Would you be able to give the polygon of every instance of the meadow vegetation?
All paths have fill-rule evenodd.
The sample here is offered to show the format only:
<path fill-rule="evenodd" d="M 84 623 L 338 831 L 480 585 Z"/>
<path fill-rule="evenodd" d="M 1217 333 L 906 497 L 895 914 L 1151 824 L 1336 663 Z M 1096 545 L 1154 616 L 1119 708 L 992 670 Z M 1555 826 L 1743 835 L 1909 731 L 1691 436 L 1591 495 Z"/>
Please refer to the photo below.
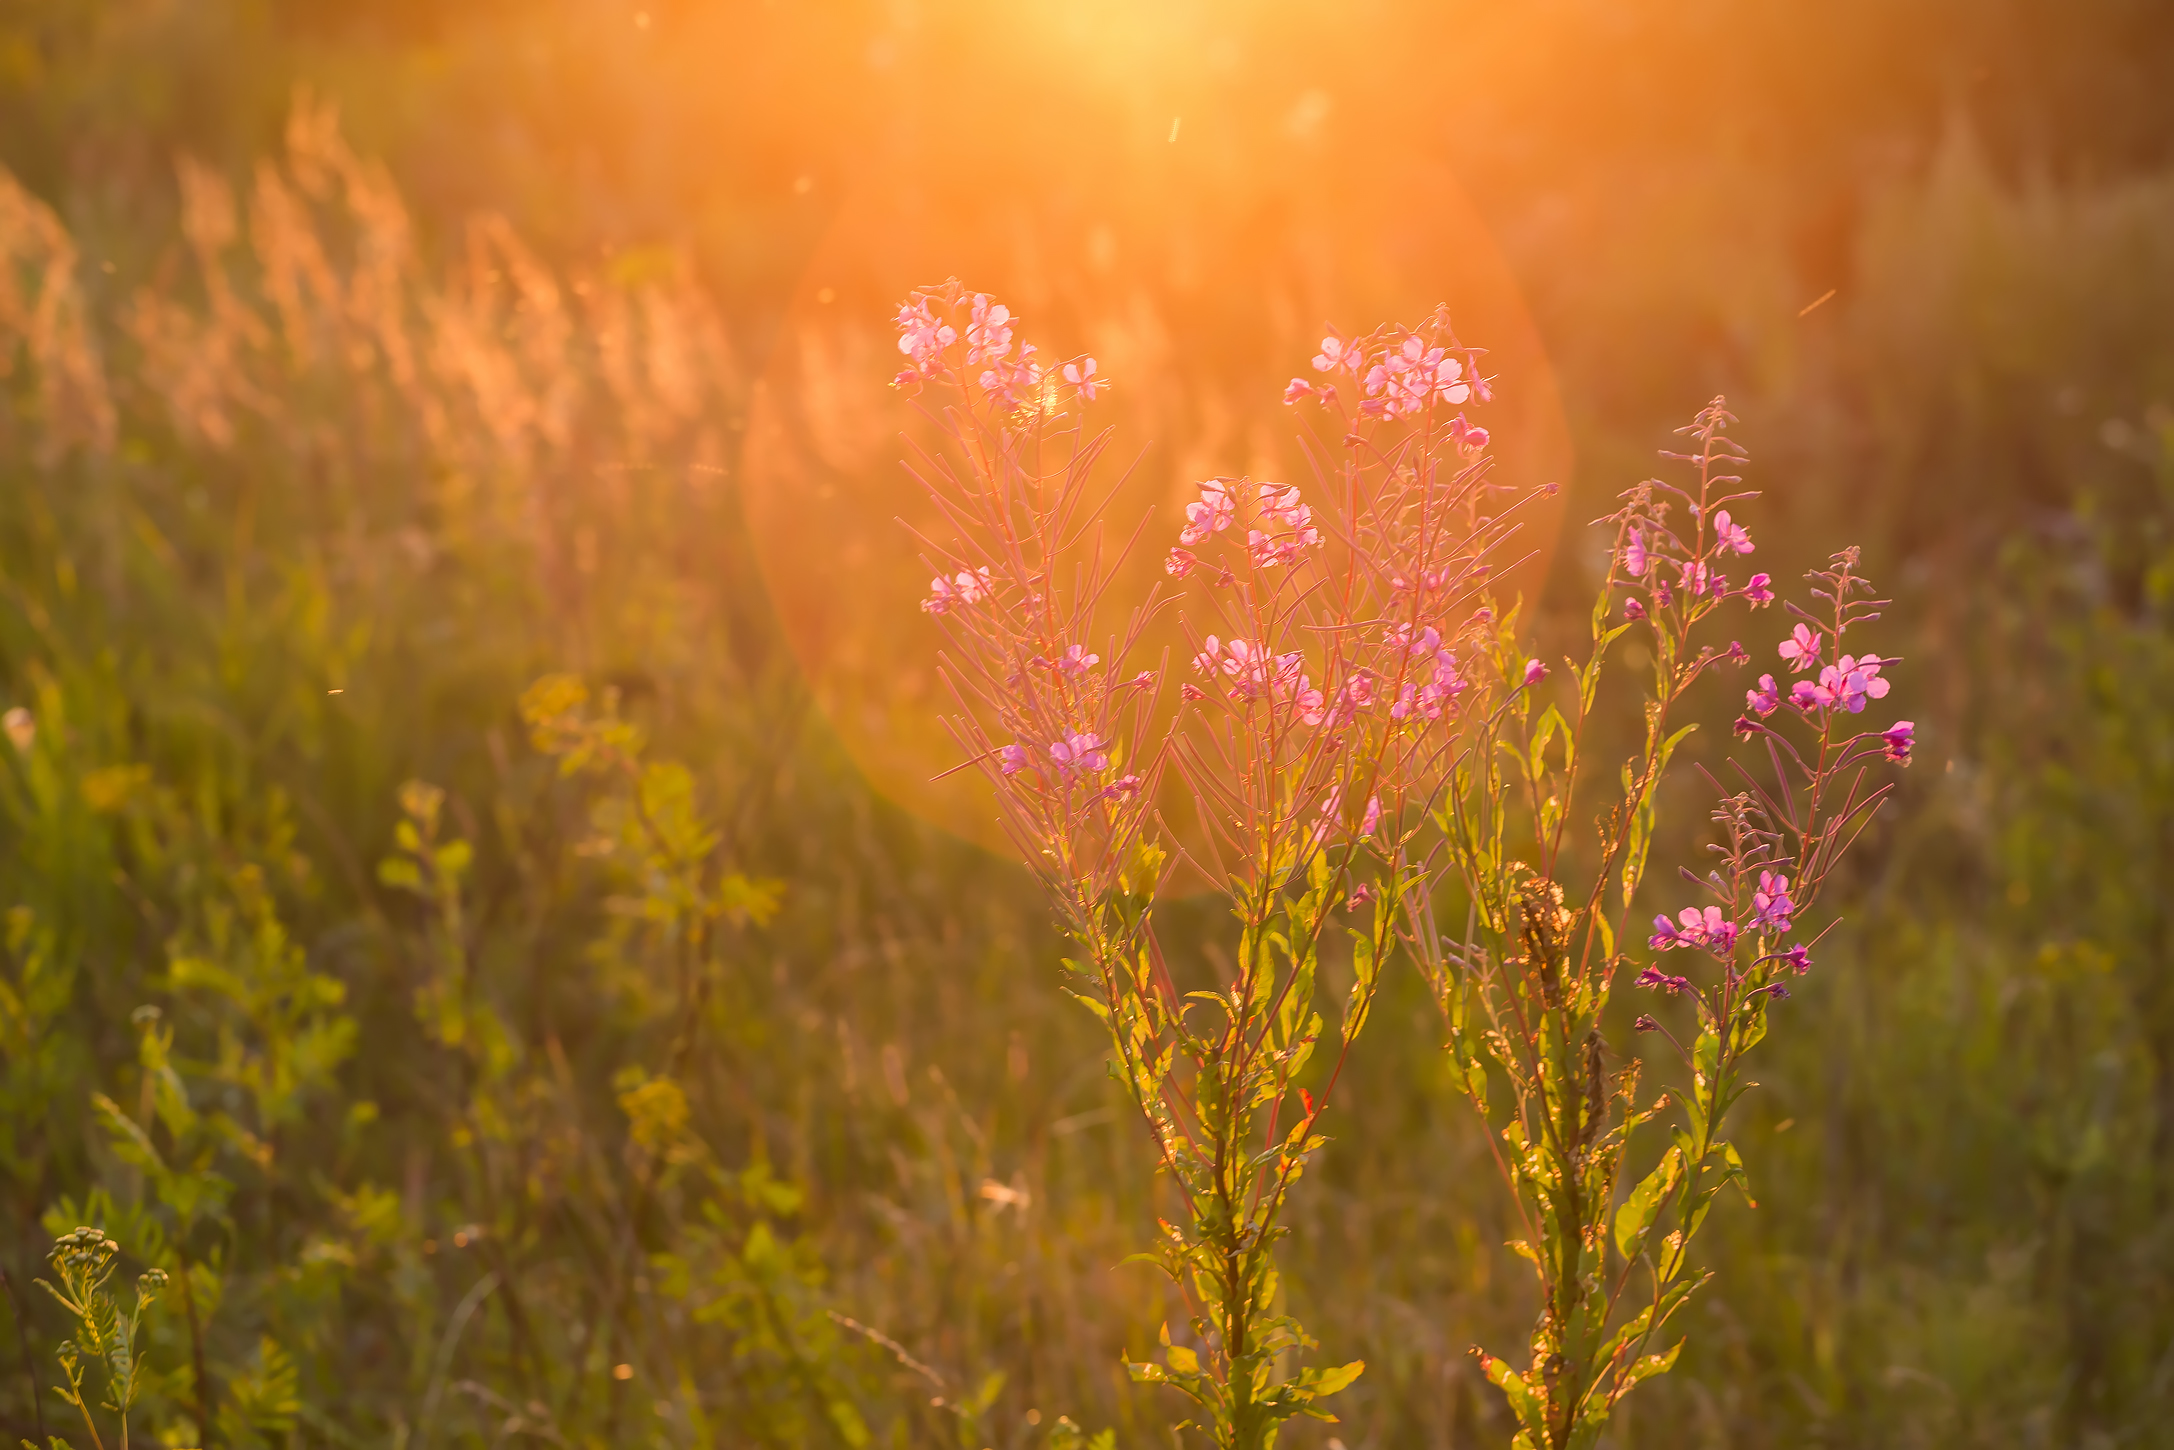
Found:
<path fill-rule="evenodd" d="M 1181 1311 L 1152 1267 L 1121 1263 L 1171 1201 L 1100 1027 L 1061 993 L 1062 944 L 1028 872 L 902 811 L 855 768 L 786 644 L 743 519 L 743 445 L 776 315 L 734 307 L 685 248 L 549 249 L 495 215 L 418 215 L 322 101 L 280 93 L 280 140 L 247 166 L 181 158 L 140 213 L 104 197 L 74 213 L 0 175 L 0 1183 L 1 1413 L 11 1434 L 179 1445 L 489 1443 L 1036 1446 L 1166 1444 L 1179 1397 L 1127 1376 Z M 1837 224 L 1850 285 L 1784 335 L 1731 327 L 1726 299 L 1794 299 L 1756 166 L 1740 173 L 1743 242 L 1722 215 L 1612 220 L 1605 186 L 1534 220 L 1513 244 L 1538 316 L 1592 324 L 1551 346 L 1580 446 L 1572 522 L 1610 512 L 1681 418 L 1726 387 L 1751 464 L 1763 566 L 1789 581 L 1848 538 L 1897 599 L 1880 646 L 1907 660 L 1918 764 L 1829 892 L 1845 918 L 1783 1004 L 1732 1122 L 1755 1201 L 1719 1199 L 1692 1261 L 1714 1271 L 1675 1369 L 1621 1402 L 1606 1444 L 1672 1446 L 2162 1444 L 2174 1374 L 2174 917 L 2174 343 L 2174 178 L 2142 170 L 2063 180 L 2002 165 L 1964 121 Z M 1428 981 L 1403 963 L 1382 974 L 1322 1144 L 1282 1216 L 1280 1304 L 1359 1378 L 1285 1444 L 1507 1444 L 1513 1415 L 1468 1349 L 1528 1338 L 1538 1301 L 1503 1244 L 1518 1237 Z M 1530 607 L 1543 639 L 1580 640 L 1608 554 L 1567 542 Z M 1704 795 L 1680 768 L 1656 858 L 1698 859 Z M 1175 952 L 1207 938 L 1214 912 L 1179 902 L 1165 925 Z M 1606 271 L 1550 266 L 1604 224 L 1615 248 Z M 73 1334 L 84 1409 L 63 1401 L 59 1346 Z M 1714 316 L 1675 312 L 1699 274 Z"/>

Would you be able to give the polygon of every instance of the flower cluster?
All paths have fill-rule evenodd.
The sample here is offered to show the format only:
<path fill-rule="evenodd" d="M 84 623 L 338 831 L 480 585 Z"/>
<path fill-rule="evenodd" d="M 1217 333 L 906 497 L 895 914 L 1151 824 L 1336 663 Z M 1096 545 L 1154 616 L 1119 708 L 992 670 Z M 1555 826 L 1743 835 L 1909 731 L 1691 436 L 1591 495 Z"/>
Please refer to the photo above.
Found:
<path fill-rule="evenodd" d="M 908 363 L 893 379 L 893 385 L 909 393 L 929 384 L 951 385 L 978 392 L 1000 411 L 1053 406 L 1053 392 L 1067 392 L 1080 403 L 1092 403 L 1110 384 L 1097 373 L 1096 359 L 1083 355 L 1052 370 L 1038 360 L 1035 345 L 1015 340 L 1017 318 L 1008 307 L 981 293 L 967 294 L 955 285 L 918 291 L 902 305 L 895 319 L 899 349 Z M 1058 377 L 1065 386 L 1054 390 Z"/>
<path fill-rule="evenodd" d="M 1479 372 L 1474 354 L 1460 348 L 1448 331 L 1446 317 L 1438 313 L 1435 323 L 1424 332 L 1390 328 L 1364 338 L 1347 338 L 1333 331 L 1326 335 L 1312 363 L 1317 374 L 1349 377 L 1358 393 L 1357 416 L 1379 420 L 1405 420 L 1429 414 L 1438 407 L 1459 407 L 1471 401 L 1486 402 L 1492 399 L 1491 381 Z M 1288 405 L 1311 399 L 1340 404 L 1343 399 L 1333 381 L 1317 382 L 1301 377 L 1292 379 L 1283 396 Z M 1454 451 L 1470 455 L 1484 449 L 1489 442 L 1487 431 L 1469 423 L 1460 416 L 1450 421 L 1448 441 Z"/>

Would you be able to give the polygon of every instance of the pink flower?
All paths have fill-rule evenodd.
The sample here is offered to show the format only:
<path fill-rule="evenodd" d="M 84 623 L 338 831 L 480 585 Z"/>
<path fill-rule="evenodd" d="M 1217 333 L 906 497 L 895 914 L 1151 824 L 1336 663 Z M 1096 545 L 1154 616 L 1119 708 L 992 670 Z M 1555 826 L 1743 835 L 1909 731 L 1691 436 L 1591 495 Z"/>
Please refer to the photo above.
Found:
<path fill-rule="evenodd" d="M 956 330 L 948 324 L 939 323 L 931 313 L 926 300 L 902 305 L 896 319 L 900 334 L 898 348 L 911 360 L 916 381 L 922 375 L 940 373 L 942 369 L 942 352 L 958 339 Z"/>
<path fill-rule="evenodd" d="M 1287 386 L 1283 398 L 1284 404 L 1293 406 L 1310 397 L 1320 397 L 1325 401 L 1332 400 L 1336 394 L 1334 388 L 1326 385 L 1317 386 L 1307 380 L 1294 377 Z"/>
<path fill-rule="evenodd" d="M 1754 552 L 1754 546 L 1745 529 L 1732 521 L 1729 511 L 1721 510 L 1714 515 L 1713 522 L 1719 547 L 1728 549 L 1740 555 Z"/>
<path fill-rule="evenodd" d="M 1213 674 L 1220 665 L 1220 643 L 1217 636 L 1211 634 L 1205 637 L 1202 650 L 1196 653 L 1193 662 L 1196 670 L 1205 674 Z"/>
<path fill-rule="evenodd" d="M 1877 655 L 1868 655 L 1858 659 L 1844 654 L 1836 664 L 1822 671 L 1821 684 L 1829 690 L 1840 704 L 1851 713 L 1861 713 L 1867 700 L 1883 698 L 1891 688 L 1890 682 L 1880 677 L 1878 672 L 1883 662 Z"/>
<path fill-rule="evenodd" d="M 1317 843 L 1323 838 L 1331 825 L 1340 821 L 1342 816 L 1342 786 L 1331 786 L 1324 797 L 1320 812 L 1323 820 L 1314 830 L 1314 838 Z M 1383 812 L 1378 794 L 1369 797 L 1356 834 L 1362 838 L 1372 835 L 1379 826 Z"/>
<path fill-rule="evenodd" d="M 1759 679 L 1757 688 L 1747 691 L 1746 700 L 1748 711 L 1762 718 L 1771 715 L 1781 704 L 1779 688 L 1771 674 L 1764 674 Z"/>
<path fill-rule="evenodd" d="M 1203 701 L 1209 698 L 1208 693 L 1189 682 L 1181 682 L 1181 697 L 1187 701 Z"/>
<path fill-rule="evenodd" d="M 1772 603 L 1775 597 L 1771 587 L 1772 581 L 1770 574 L 1761 572 L 1753 574 L 1742 591 L 1743 596 L 1755 609 Z"/>
<path fill-rule="evenodd" d="M 1181 547 L 1173 547 L 1169 552 L 1164 565 L 1166 573 L 1175 578 L 1182 579 L 1188 576 L 1197 566 L 1199 561 L 1195 555 Z"/>
<path fill-rule="evenodd" d="M 1311 685 L 1310 681 L 1302 674 L 1293 702 L 1295 714 L 1308 726 L 1319 726 L 1326 716 L 1326 703 L 1323 691 Z"/>
<path fill-rule="evenodd" d="M 1063 379 L 1075 388 L 1081 401 L 1085 403 L 1094 402 L 1100 390 L 1109 387 L 1107 381 L 1096 378 L 1096 360 L 1091 357 L 1085 357 L 1076 362 L 1066 364 L 1062 370 Z"/>
<path fill-rule="evenodd" d="M 1059 673 L 1072 676 L 1081 675 L 1100 663 L 1099 656 L 1087 652 L 1083 646 L 1074 644 L 1067 647 L 1064 653 L 1056 663 L 1055 668 Z"/>
<path fill-rule="evenodd" d="M 1142 777 L 1134 773 L 1128 773 L 1120 777 L 1104 790 L 1103 794 L 1105 798 L 1121 802 L 1129 800 L 1138 795 L 1143 785 Z"/>
<path fill-rule="evenodd" d="M 1789 896 L 1789 881 L 1786 876 L 1761 871 L 1758 888 L 1753 893 L 1754 920 L 1761 929 L 1782 932 L 1791 930 L 1791 917 L 1795 908 Z"/>
<path fill-rule="evenodd" d="M 1404 652 L 1411 658 L 1418 659 L 1439 654 L 1441 645 L 1441 636 L 1434 626 L 1422 626 L 1415 632 L 1409 624 L 1398 624 L 1388 631 L 1385 641 L 1390 648 Z"/>
<path fill-rule="evenodd" d="M 1000 409 L 1018 408 L 1036 392 L 1044 376 L 1043 367 L 1031 360 L 1034 349 L 1032 345 L 1022 344 L 1016 358 L 995 357 L 980 375 L 980 384 L 991 396 L 992 402 Z"/>
<path fill-rule="evenodd" d="M 1548 672 L 1547 668 L 1538 658 L 1526 660 L 1523 671 L 1523 684 L 1528 687 L 1536 685 L 1545 678 Z"/>
<path fill-rule="evenodd" d="M 1792 948 L 1781 958 L 1800 975 L 1807 973 L 1812 963 L 1807 949 L 1802 943 L 1792 944 Z"/>
<path fill-rule="evenodd" d="M 1881 734 L 1884 745 L 1884 755 L 1889 760 L 1906 765 L 1911 762 L 1911 753 L 1914 742 L 1914 723 L 1904 719 L 1897 722 Z"/>
<path fill-rule="evenodd" d="M 1789 703 L 1801 712 L 1807 714 L 1832 704 L 1832 692 L 1823 686 L 1808 680 L 1798 680 L 1791 688 Z"/>
<path fill-rule="evenodd" d="M 1637 986 L 1665 991 L 1672 995 L 1691 988 L 1689 978 L 1663 973 L 1657 966 L 1647 965 L 1635 981 Z M 1641 1016 L 1636 1024 L 1639 1031 L 1657 1030 L 1659 1024 L 1649 1017 Z"/>
<path fill-rule="evenodd" d="M 1649 558 L 1640 528 L 1632 527 L 1621 553 L 1622 563 L 1625 570 L 1631 577 L 1643 577 L 1649 565 Z"/>
<path fill-rule="evenodd" d="M 1469 423 L 1460 413 L 1448 425 L 1449 436 L 1462 455 L 1470 457 L 1484 451 L 1490 443 L 1490 435 L 1487 429 Z"/>
<path fill-rule="evenodd" d="M 1355 342 L 1344 340 L 1332 332 L 1323 338 L 1320 351 L 1313 360 L 1313 366 L 1320 372 L 1356 371 L 1362 360 L 1360 349 Z"/>
<path fill-rule="evenodd" d="M 1095 732 L 1070 732 L 1066 738 L 1052 744 L 1048 752 L 1061 773 L 1067 777 L 1080 773 L 1098 773 L 1108 768 L 1107 742 Z"/>
<path fill-rule="evenodd" d="M 1230 527 L 1235 518 L 1235 504 L 1227 489 L 1219 482 L 1202 483 L 1200 501 L 1186 506 L 1187 525 L 1180 533 L 1180 542 L 1187 546 L 1202 544 L 1211 534 L 1221 532 Z"/>
<path fill-rule="evenodd" d="M 1631 622 L 1647 618 L 1647 612 L 1642 602 L 1635 596 L 1626 597 L 1624 608 L 1624 617 Z"/>
<path fill-rule="evenodd" d="M 1723 657 L 1731 663 L 1739 666 L 1749 662 L 1749 653 L 1739 640 L 1732 640 L 1727 650 L 1723 652 Z"/>
<path fill-rule="evenodd" d="M 1000 304 L 994 304 L 986 294 L 976 294 L 971 305 L 971 321 L 966 335 L 969 365 L 982 365 L 1000 359 L 1009 351 L 1012 337 L 1011 316 L 1008 308 Z"/>
<path fill-rule="evenodd" d="M 921 602 L 920 607 L 923 612 L 935 615 L 950 613 L 956 606 L 979 603 L 988 596 L 990 585 L 990 571 L 986 566 L 974 571 L 960 571 L 949 579 L 939 576 L 930 581 L 930 595 Z"/>
<path fill-rule="evenodd" d="M 1709 565 L 1703 561 L 1683 560 L 1678 562 L 1679 586 L 1694 597 L 1708 591 L 1715 576 Z"/>
<path fill-rule="evenodd" d="M 1793 672 L 1801 672 L 1813 666 L 1819 659 L 1823 646 L 1823 637 L 1819 632 L 1800 622 L 1794 626 L 1792 636 L 1778 644 L 1778 656 L 1789 664 Z"/>
<path fill-rule="evenodd" d="M 999 748 L 996 753 L 1001 772 L 1006 778 L 1015 775 L 1027 767 L 1031 758 L 1026 748 L 1019 744 L 1011 744 Z"/>
<path fill-rule="evenodd" d="M 1649 938 L 1649 946 L 1658 951 L 1684 947 L 1702 947 L 1719 954 L 1725 954 L 1734 947 L 1740 929 L 1716 906 L 1709 906 L 1702 910 L 1691 907 L 1684 908 L 1673 923 L 1665 915 L 1655 916 L 1655 933 Z"/>

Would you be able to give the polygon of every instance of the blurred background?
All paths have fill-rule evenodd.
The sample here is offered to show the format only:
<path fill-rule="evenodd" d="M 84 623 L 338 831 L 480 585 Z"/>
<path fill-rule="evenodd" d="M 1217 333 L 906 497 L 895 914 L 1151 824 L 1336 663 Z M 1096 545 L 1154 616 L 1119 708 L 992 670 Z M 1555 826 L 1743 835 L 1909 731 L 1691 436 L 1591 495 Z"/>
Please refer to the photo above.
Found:
<path fill-rule="evenodd" d="M 1585 528 L 1707 399 L 1727 395 L 1764 496 L 1745 512 L 1778 579 L 1853 541 L 1896 601 L 1882 625 L 1920 757 L 1847 882 L 1848 917 L 1776 1027 L 1739 1127 L 1758 1203 L 1723 1209 L 1684 1359 L 1625 1403 L 1618 1446 L 2127 1446 L 2174 1442 L 2174 87 L 2174 9 L 2148 0 L 1530 0 L 801 0 L 10 0 L 0 7 L 0 910 L 1 1415 L 14 1435 L 65 1433 L 49 1362 L 62 1327 L 33 1284 L 53 1232 L 96 1222 L 181 1281 L 159 1309 L 139 1430 L 168 1445 L 492 1443 L 1039 1446 L 1059 1416 L 1159 1445 L 1178 1409 L 1122 1376 L 1171 1309 L 1137 1249 L 1159 1193 L 1028 880 L 988 846 L 985 805 L 929 784 L 946 759 L 911 543 L 887 318 L 908 287 L 956 274 L 1012 303 L 1044 351 L 1100 358 L 1128 503 L 1155 521 L 1203 473 L 1302 474 L 1279 393 L 1321 335 L 1450 309 L 1502 379 L 1490 426 L 1515 477 L 1567 485 L 1524 578 L 1544 633 L 1578 628 L 1602 559 Z M 1329 1352 L 1370 1366 L 1300 1446 L 1499 1446 L 1512 1427 L 1466 1350 L 1514 1347 L 1532 1315 L 1483 1137 L 1441 1077 L 1427 995 L 1399 977 L 1376 1016 L 1322 1167 L 1299 1192 L 1287 1295 Z M 1705 808 L 1683 782 L 1669 854 L 1695 861 Z"/>

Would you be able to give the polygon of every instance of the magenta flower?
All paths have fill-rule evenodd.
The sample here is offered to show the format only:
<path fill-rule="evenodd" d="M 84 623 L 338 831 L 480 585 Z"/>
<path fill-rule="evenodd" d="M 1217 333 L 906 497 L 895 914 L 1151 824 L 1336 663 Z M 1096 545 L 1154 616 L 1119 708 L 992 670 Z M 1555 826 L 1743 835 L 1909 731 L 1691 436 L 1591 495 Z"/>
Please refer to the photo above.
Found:
<path fill-rule="evenodd" d="M 1823 639 L 1820 633 L 1800 621 L 1794 627 L 1791 637 L 1778 644 L 1778 656 L 1789 664 L 1792 672 L 1802 672 L 1817 663 L 1823 648 Z"/>
<path fill-rule="evenodd" d="M 1164 567 L 1167 574 L 1178 579 L 1186 578 L 1198 565 L 1198 558 L 1188 550 L 1178 547 L 1173 547 L 1166 558 Z"/>
<path fill-rule="evenodd" d="M 1104 798 L 1121 802 L 1129 800 L 1138 795 L 1144 784 L 1142 777 L 1135 773 L 1128 773 L 1121 776 L 1103 791 Z"/>
<path fill-rule="evenodd" d="M 1449 424 L 1449 435 L 1462 454 L 1472 456 L 1484 451 L 1490 443 L 1490 435 L 1487 429 L 1469 423 L 1460 413 Z"/>
<path fill-rule="evenodd" d="M 1201 485 L 1199 502 L 1189 504 L 1186 509 L 1187 525 L 1180 533 L 1180 542 L 1188 546 L 1201 544 L 1211 535 L 1226 530 L 1235 519 L 1235 503 L 1222 483 L 1210 481 Z"/>
<path fill-rule="evenodd" d="M 1792 685 L 1789 703 L 1801 712 L 1807 714 L 1830 705 L 1833 701 L 1832 692 L 1823 686 L 1808 680 L 1799 680 Z"/>
<path fill-rule="evenodd" d="M 1714 515 L 1713 522 L 1718 545 L 1741 555 L 1752 553 L 1755 547 L 1743 527 L 1734 523 L 1728 510 L 1721 510 Z"/>
<path fill-rule="evenodd" d="M 1753 575 L 1747 582 L 1742 592 L 1744 598 L 1756 609 L 1772 603 L 1775 597 L 1772 587 L 1771 574 L 1760 572 Z"/>
<path fill-rule="evenodd" d="M 1091 357 L 1084 357 L 1078 361 L 1066 364 L 1061 371 L 1066 382 L 1074 386 L 1082 403 L 1092 403 L 1096 398 L 1099 391 L 1109 386 L 1107 381 L 1096 378 L 1096 360 Z"/>
<path fill-rule="evenodd" d="M 1657 951 L 1683 947 L 1702 947 L 1722 955 L 1734 948 L 1740 928 L 1716 906 L 1708 906 L 1702 910 L 1692 907 L 1684 908 L 1673 923 L 1664 914 L 1655 918 L 1655 932 L 1649 939 L 1649 946 Z"/>
<path fill-rule="evenodd" d="M 1889 760 L 1906 765 L 1910 763 L 1912 747 L 1914 742 L 1914 723 L 1904 719 L 1897 722 L 1882 733 L 1881 737 L 1884 742 L 1884 755 Z"/>
<path fill-rule="evenodd" d="M 1048 752 L 1061 773 L 1068 777 L 1080 773 L 1098 773 L 1108 768 L 1107 742 L 1095 732 L 1078 731 L 1051 745 Z"/>
<path fill-rule="evenodd" d="M 1220 643 L 1217 636 L 1211 634 L 1206 636 L 1201 650 L 1194 657 L 1193 663 L 1196 670 L 1205 674 L 1213 674 L 1220 667 Z"/>
<path fill-rule="evenodd" d="M 1304 379 L 1294 377 L 1287 386 L 1282 401 L 1288 406 L 1293 406 L 1309 397 L 1315 396 L 1317 392 L 1315 385 Z"/>
<path fill-rule="evenodd" d="M 1688 594 L 1694 597 L 1711 591 L 1717 577 L 1708 564 L 1701 560 L 1683 560 L 1678 562 L 1679 586 Z"/>
<path fill-rule="evenodd" d="M 1647 965 L 1635 981 L 1637 986 L 1665 991 L 1672 995 L 1690 989 L 1692 985 L 1687 977 L 1667 975 L 1655 966 Z M 1649 1017 L 1640 1021 L 1652 1021 Z"/>
<path fill-rule="evenodd" d="M 1208 693 L 1189 682 L 1181 682 L 1181 698 L 1188 701 L 1203 701 L 1209 698 Z"/>
<path fill-rule="evenodd" d="M 1660 1024 L 1651 1015 L 1641 1014 L 1634 1020 L 1634 1030 L 1639 1033 L 1646 1033 L 1660 1030 Z"/>
<path fill-rule="evenodd" d="M 1646 618 L 1647 612 L 1642 602 L 1635 596 L 1628 596 L 1624 604 L 1624 615 L 1627 621 L 1636 621 Z"/>
<path fill-rule="evenodd" d="M 1791 930 L 1791 916 L 1795 908 L 1788 894 L 1790 881 L 1784 876 L 1762 870 L 1758 887 L 1753 893 L 1754 920 L 1761 929 L 1782 932 Z"/>
<path fill-rule="evenodd" d="M 1001 772 L 1006 778 L 1015 775 L 1026 768 L 1031 758 L 1025 746 L 1018 744 L 1011 744 L 999 748 L 996 753 Z"/>
<path fill-rule="evenodd" d="M 1548 675 L 1548 668 L 1537 658 L 1527 659 L 1523 668 L 1523 684 L 1528 687 L 1536 685 Z"/>
<path fill-rule="evenodd" d="M 1733 664 L 1740 665 L 1748 663 L 1749 657 L 1748 652 L 1740 641 L 1732 640 L 1723 657 Z"/>
<path fill-rule="evenodd" d="M 1633 577 L 1643 577 L 1648 567 L 1649 559 L 1640 528 L 1632 527 L 1622 553 L 1622 563 L 1627 573 Z"/>
<path fill-rule="evenodd" d="M 1000 359 L 1009 351 L 1012 339 L 1011 316 L 1008 308 L 1000 304 L 994 304 L 986 294 L 975 294 L 971 309 L 971 321 L 966 335 L 969 365 L 982 365 Z"/>
<path fill-rule="evenodd" d="M 1082 645 L 1074 644 L 1067 647 L 1064 653 L 1056 663 L 1055 668 L 1059 673 L 1071 676 L 1081 675 L 1100 663 L 1099 655 L 1088 653 Z"/>
<path fill-rule="evenodd" d="M 1664 609 L 1670 607 L 1673 601 L 1673 592 L 1665 581 L 1656 578 L 1653 584 L 1653 596 L 1655 604 L 1659 607 Z"/>
<path fill-rule="evenodd" d="M 1796 943 L 1780 958 L 1801 975 L 1809 971 L 1811 962 L 1808 950 L 1802 943 Z"/>
<path fill-rule="evenodd" d="M 1747 709 L 1752 713 L 1762 718 L 1772 714 L 1781 704 L 1780 690 L 1771 674 L 1763 674 L 1759 679 L 1757 688 L 1747 691 L 1746 699 Z"/>
<path fill-rule="evenodd" d="M 1302 675 L 1299 681 L 1299 687 L 1293 699 L 1294 711 L 1307 726 L 1319 726 L 1326 715 L 1326 701 L 1323 691 L 1315 687 Z"/>
<path fill-rule="evenodd" d="M 937 322 L 925 301 L 902 306 L 896 320 L 900 332 L 898 348 L 912 361 L 915 378 L 942 372 L 942 352 L 957 340 L 957 332 L 952 326 Z"/>
<path fill-rule="evenodd" d="M 974 571 L 960 571 L 948 579 L 939 576 L 930 581 L 931 594 L 920 603 L 921 611 L 934 615 L 946 614 L 957 606 L 979 603 L 988 596 L 990 585 L 990 571 L 986 566 Z"/>
<path fill-rule="evenodd" d="M 1323 338 L 1320 351 L 1313 360 L 1313 366 L 1321 372 L 1356 371 L 1363 359 L 1357 343 L 1340 338 L 1333 332 Z"/>

